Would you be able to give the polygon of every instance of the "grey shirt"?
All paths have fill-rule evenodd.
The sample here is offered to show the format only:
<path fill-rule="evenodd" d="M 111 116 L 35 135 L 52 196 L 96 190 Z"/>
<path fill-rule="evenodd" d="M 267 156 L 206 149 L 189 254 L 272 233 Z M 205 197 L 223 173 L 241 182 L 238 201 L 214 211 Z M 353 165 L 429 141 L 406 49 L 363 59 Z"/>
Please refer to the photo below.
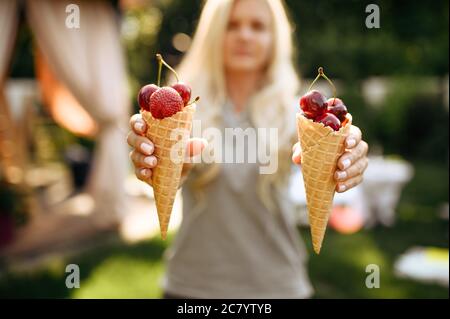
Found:
<path fill-rule="evenodd" d="M 292 211 L 283 208 L 283 204 L 279 201 L 276 211 L 269 211 L 263 204 L 257 194 L 259 163 L 223 163 L 219 175 L 207 185 L 204 210 L 195 212 L 196 200 L 189 186 L 189 177 L 182 191 L 183 203 L 183 219 L 173 245 L 166 252 L 167 269 L 163 285 L 166 293 L 193 298 L 306 298 L 312 296 L 312 289 L 306 271 L 306 253 L 293 220 Z M 253 127 L 246 110 L 239 114 L 234 112 L 231 105 L 227 104 L 223 109 L 223 127 Z"/>

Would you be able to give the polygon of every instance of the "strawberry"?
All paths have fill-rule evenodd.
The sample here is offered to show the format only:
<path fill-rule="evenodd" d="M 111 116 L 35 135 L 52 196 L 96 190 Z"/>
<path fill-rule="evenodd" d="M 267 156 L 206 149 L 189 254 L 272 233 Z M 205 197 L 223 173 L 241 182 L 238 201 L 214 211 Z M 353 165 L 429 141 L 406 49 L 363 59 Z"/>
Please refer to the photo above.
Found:
<path fill-rule="evenodd" d="M 162 87 L 153 93 L 150 98 L 150 111 L 154 118 L 161 119 L 172 116 L 174 114 L 182 110 L 184 106 L 183 100 L 178 92 L 174 89 L 170 87 Z"/>

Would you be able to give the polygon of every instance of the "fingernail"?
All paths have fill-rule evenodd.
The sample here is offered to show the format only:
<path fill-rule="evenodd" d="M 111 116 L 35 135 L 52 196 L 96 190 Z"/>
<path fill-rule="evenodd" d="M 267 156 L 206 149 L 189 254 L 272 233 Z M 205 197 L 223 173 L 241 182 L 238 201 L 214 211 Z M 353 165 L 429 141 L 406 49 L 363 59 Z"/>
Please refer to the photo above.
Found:
<path fill-rule="evenodd" d="M 347 140 L 347 147 L 348 147 L 350 148 L 355 146 L 356 144 L 356 140 L 353 138 L 351 138 Z"/>
<path fill-rule="evenodd" d="M 144 127 L 144 124 L 141 122 L 136 122 L 134 126 L 136 130 L 142 132 Z"/>
<path fill-rule="evenodd" d="M 150 155 L 151 153 L 152 155 L 153 150 L 153 146 L 149 144 L 145 143 L 142 143 L 141 146 L 141 150 L 145 153 Z"/>
<path fill-rule="evenodd" d="M 342 165 L 344 170 L 349 167 L 351 163 L 350 159 L 344 159 L 346 160 L 342 161 Z"/>
<path fill-rule="evenodd" d="M 346 186 L 344 185 L 339 185 L 338 187 L 338 191 L 341 192 L 345 191 L 346 190 Z"/>
<path fill-rule="evenodd" d="M 342 180 L 347 177 L 347 173 L 344 171 L 339 171 L 336 173 L 337 177 L 338 180 Z"/>
<path fill-rule="evenodd" d="M 148 176 L 148 174 L 149 170 L 144 168 L 145 169 L 141 169 L 140 173 L 142 173 L 140 174 L 144 176 Z"/>
<path fill-rule="evenodd" d="M 156 163 L 156 161 L 154 157 L 145 157 L 144 162 L 149 165 L 152 166 L 154 166 Z"/>

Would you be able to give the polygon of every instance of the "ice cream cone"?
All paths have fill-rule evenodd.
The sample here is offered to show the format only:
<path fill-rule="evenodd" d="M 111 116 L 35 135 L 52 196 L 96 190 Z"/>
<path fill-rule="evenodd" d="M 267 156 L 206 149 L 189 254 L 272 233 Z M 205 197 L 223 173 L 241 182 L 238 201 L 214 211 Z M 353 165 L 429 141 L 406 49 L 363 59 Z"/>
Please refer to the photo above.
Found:
<path fill-rule="evenodd" d="M 157 159 L 157 165 L 152 171 L 152 184 L 160 226 L 161 236 L 164 240 L 166 237 L 169 223 L 174 201 L 179 185 L 184 161 L 187 138 L 189 138 L 192 125 L 192 121 L 196 106 L 193 104 L 183 108 L 183 110 L 178 112 L 170 117 L 159 119 L 154 118 L 150 112 L 145 111 L 141 111 L 143 117 L 148 127 L 146 135 L 154 144 L 154 154 Z"/>
<path fill-rule="evenodd" d="M 301 113 L 297 113 L 297 124 L 299 141 L 302 149 L 302 170 L 305 187 L 308 212 L 314 251 L 319 254 L 321 249 L 335 192 L 336 184 L 334 177 L 338 158 L 345 152 L 345 140 L 349 133 L 352 120 L 351 115 L 347 113 L 347 118 L 343 125 L 339 131 L 335 131 L 330 128 L 306 118 Z"/>

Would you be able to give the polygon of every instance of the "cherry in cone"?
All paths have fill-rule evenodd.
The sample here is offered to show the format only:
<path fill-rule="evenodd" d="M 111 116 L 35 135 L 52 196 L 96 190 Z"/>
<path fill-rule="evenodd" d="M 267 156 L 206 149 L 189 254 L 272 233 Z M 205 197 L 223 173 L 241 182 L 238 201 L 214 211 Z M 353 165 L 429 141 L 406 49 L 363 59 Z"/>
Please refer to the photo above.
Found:
<path fill-rule="evenodd" d="M 323 114 L 317 118 L 316 117 L 316 122 L 318 122 L 330 127 L 334 130 L 337 131 L 339 130 L 341 126 L 341 122 L 340 121 L 334 114 L 329 113 L 325 113 Z"/>
<path fill-rule="evenodd" d="M 347 114 L 348 113 L 347 108 L 344 104 L 341 99 L 337 98 L 331 98 L 327 100 L 328 106 L 328 113 L 334 114 L 342 123 L 345 119 Z"/>
<path fill-rule="evenodd" d="M 141 109 L 146 111 L 150 111 L 150 98 L 154 92 L 156 92 L 159 88 L 157 85 L 153 84 L 148 84 L 141 88 L 138 94 L 138 102 Z"/>
<path fill-rule="evenodd" d="M 317 90 L 312 90 L 301 97 L 300 102 L 300 106 L 304 113 L 306 117 L 312 119 L 316 118 L 321 115 L 327 111 L 328 105 L 326 98 Z"/>
<path fill-rule="evenodd" d="M 176 90 L 180 95 L 183 100 L 185 106 L 189 103 L 191 96 L 191 89 L 187 84 L 180 82 L 173 85 L 172 84 L 172 88 Z"/>

